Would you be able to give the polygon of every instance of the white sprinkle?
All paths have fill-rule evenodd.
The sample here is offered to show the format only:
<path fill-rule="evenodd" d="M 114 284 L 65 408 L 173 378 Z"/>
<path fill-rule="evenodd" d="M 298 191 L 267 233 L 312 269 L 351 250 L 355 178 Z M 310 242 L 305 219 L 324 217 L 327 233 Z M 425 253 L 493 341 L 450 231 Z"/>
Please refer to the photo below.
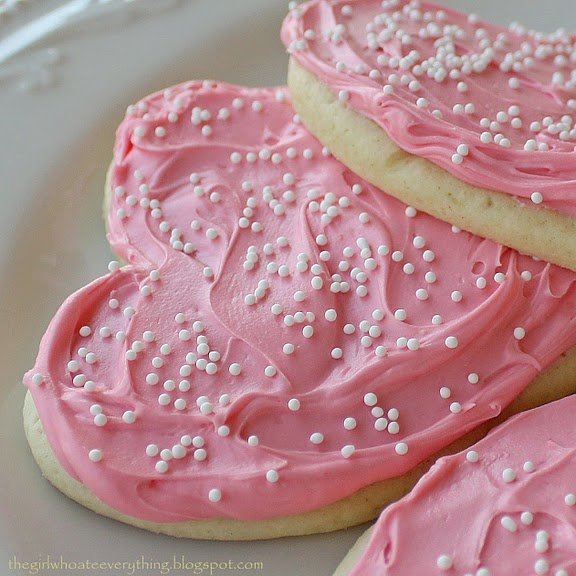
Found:
<path fill-rule="evenodd" d="M 575 506 L 576 504 L 576 495 L 573 493 L 569 493 L 565 495 L 564 500 L 565 504 L 569 506 Z"/>
<path fill-rule="evenodd" d="M 316 432 L 311 434 L 310 438 L 310 442 L 316 445 L 320 444 L 324 441 L 324 437 L 322 433 Z"/>
<path fill-rule="evenodd" d="M 272 483 L 276 483 L 279 479 L 279 475 L 277 471 L 275 470 L 268 470 L 266 473 L 266 478 L 268 482 Z"/>
<path fill-rule="evenodd" d="M 39 373 L 35 373 L 32 377 L 32 383 L 37 386 L 41 385 L 44 381 L 43 375 Z"/>
<path fill-rule="evenodd" d="M 513 482 L 516 478 L 516 472 L 511 468 L 506 468 L 502 473 L 502 478 L 504 482 L 509 483 Z"/>
<path fill-rule="evenodd" d="M 534 471 L 535 469 L 535 464 L 531 461 L 526 461 L 523 465 L 523 469 L 526 473 L 530 473 Z"/>
<path fill-rule="evenodd" d="M 162 473 L 162 474 L 167 472 L 169 468 L 169 463 L 163 460 L 159 460 L 155 465 L 155 469 L 158 473 Z"/>
<path fill-rule="evenodd" d="M 295 398 L 293 398 L 288 401 L 288 406 L 289 410 L 293 411 L 297 411 L 299 410 L 301 405 L 299 400 Z"/>
<path fill-rule="evenodd" d="M 459 343 L 458 339 L 454 336 L 448 336 L 445 340 L 445 346 L 450 349 L 454 349 L 458 347 Z"/>
<path fill-rule="evenodd" d="M 92 332 L 91 328 L 88 326 L 84 326 L 80 328 L 79 332 L 80 336 L 85 337 L 90 336 L 90 335 Z"/>
<path fill-rule="evenodd" d="M 456 150 L 459 155 L 464 157 L 468 155 L 469 153 L 469 149 L 467 145 L 465 144 L 459 144 Z"/>
<path fill-rule="evenodd" d="M 229 427 L 225 425 L 220 425 L 217 430 L 217 434 L 221 437 L 227 437 L 230 433 L 230 429 Z"/>
<path fill-rule="evenodd" d="M 521 517 L 520 517 L 522 524 L 527 525 L 531 525 L 533 521 L 533 514 L 527 511 L 521 513 Z"/>
<path fill-rule="evenodd" d="M 405 442 L 400 442 L 395 445 L 395 452 L 399 455 L 404 455 L 408 453 L 408 446 Z"/>
<path fill-rule="evenodd" d="M 462 408 L 461 404 L 458 402 L 454 402 L 450 404 L 450 412 L 456 414 L 460 412 L 461 412 Z"/>
<path fill-rule="evenodd" d="M 102 460 L 103 454 L 102 456 L 102 451 L 98 449 L 93 449 L 91 450 L 90 450 L 88 455 L 90 460 L 93 462 L 98 462 Z"/>
<path fill-rule="evenodd" d="M 194 452 L 194 459 L 197 461 L 202 461 L 206 460 L 207 457 L 207 453 L 205 449 L 201 448 L 197 448 Z"/>
<path fill-rule="evenodd" d="M 525 337 L 526 333 L 524 328 L 522 327 L 516 327 L 513 332 L 514 338 L 517 340 L 521 340 Z"/>
<path fill-rule="evenodd" d="M 295 346 L 291 343 L 287 343 L 283 345 L 283 353 L 287 355 L 293 354 L 295 350 Z"/>
<path fill-rule="evenodd" d="M 502 526 L 502 527 L 511 532 L 516 532 L 518 527 L 516 523 L 512 517 L 508 516 L 503 516 L 500 521 Z"/>
<path fill-rule="evenodd" d="M 377 403 L 377 398 L 376 394 L 372 393 L 366 393 L 364 397 L 364 404 L 367 406 L 375 406 Z"/>
<path fill-rule="evenodd" d="M 179 410 L 183 410 L 185 409 L 187 405 L 187 401 L 186 400 L 182 398 L 179 398 L 174 401 L 174 405 L 175 409 Z"/>
<path fill-rule="evenodd" d="M 149 444 L 146 448 L 146 454 L 151 457 L 155 456 L 159 453 L 159 449 L 157 445 L 155 444 Z"/>
<path fill-rule="evenodd" d="M 253 435 L 252 435 L 248 437 L 247 441 L 248 445 L 253 447 L 258 445 L 259 444 L 259 440 L 257 436 Z"/>
<path fill-rule="evenodd" d="M 345 429 L 348 430 L 352 430 L 356 428 L 357 424 L 356 419 L 351 417 L 347 417 L 346 419 L 345 417 L 343 424 Z"/>
<path fill-rule="evenodd" d="M 467 452 L 466 456 L 466 460 L 469 462 L 473 463 L 478 462 L 479 458 L 479 454 L 475 451 L 471 450 Z"/>
<path fill-rule="evenodd" d="M 394 316 L 396 320 L 401 321 L 405 321 L 407 317 L 407 315 L 406 310 L 402 309 L 398 309 L 394 312 Z"/>
<path fill-rule="evenodd" d="M 442 554 L 444 555 L 440 555 L 437 559 L 437 567 L 443 570 L 448 570 L 452 568 L 453 564 L 453 560 L 451 556 L 446 554 Z"/>
<path fill-rule="evenodd" d="M 327 309 L 325 313 L 325 319 L 330 322 L 334 322 L 337 318 L 337 314 L 336 310 L 332 309 Z"/>
<path fill-rule="evenodd" d="M 131 424 L 135 422 L 136 420 L 136 415 L 134 411 L 128 410 L 124 412 L 122 416 L 122 420 L 126 423 Z"/>
<path fill-rule="evenodd" d="M 93 420 L 95 425 L 101 427 L 101 426 L 105 426 L 107 422 L 107 417 L 103 413 L 99 413 L 95 415 Z"/>
<path fill-rule="evenodd" d="M 414 351 L 418 350 L 420 347 L 420 343 L 418 339 L 416 338 L 409 338 L 406 343 L 406 346 L 409 350 Z"/>
<path fill-rule="evenodd" d="M 338 99 L 342 102 L 347 102 L 349 99 L 350 95 L 348 91 L 346 90 L 340 90 L 338 94 Z"/>
<path fill-rule="evenodd" d="M 435 253 L 431 250 L 427 250 L 423 252 L 422 256 L 423 260 L 429 263 L 434 261 L 435 259 Z"/>
<path fill-rule="evenodd" d="M 463 297 L 462 293 L 459 291 L 454 291 L 451 293 L 451 297 L 452 301 L 457 302 L 461 302 Z"/>
<path fill-rule="evenodd" d="M 236 363 L 232 363 L 229 368 L 230 375 L 237 376 L 241 373 L 241 368 L 240 364 Z"/>
<path fill-rule="evenodd" d="M 537 575 L 543 575 L 548 573 L 550 567 L 548 561 L 544 559 L 539 559 L 535 562 L 534 566 L 534 570 Z"/>
<path fill-rule="evenodd" d="M 341 348 L 336 347 L 332 349 L 331 353 L 331 357 L 334 359 L 338 359 L 342 358 L 343 354 L 343 352 Z"/>
<path fill-rule="evenodd" d="M 421 301 L 424 301 L 428 299 L 429 295 L 427 290 L 422 288 L 416 290 L 415 294 L 417 299 Z"/>
<path fill-rule="evenodd" d="M 302 329 L 302 333 L 305 338 L 310 338 L 313 336 L 314 332 L 314 328 L 310 325 L 307 325 Z"/>
<path fill-rule="evenodd" d="M 349 458 L 354 454 L 355 450 L 355 446 L 353 445 L 345 445 L 341 450 L 341 455 L 345 458 Z"/>
<path fill-rule="evenodd" d="M 220 501 L 222 497 L 221 491 L 217 488 L 214 488 L 209 491 L 208 496 L 209 501 L 215 503 Z"/>

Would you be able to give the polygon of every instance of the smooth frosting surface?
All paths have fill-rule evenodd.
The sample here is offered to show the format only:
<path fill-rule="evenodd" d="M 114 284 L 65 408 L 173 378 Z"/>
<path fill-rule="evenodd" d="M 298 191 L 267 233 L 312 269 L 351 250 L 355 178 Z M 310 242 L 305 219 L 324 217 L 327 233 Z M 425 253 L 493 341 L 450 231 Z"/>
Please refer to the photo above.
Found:
<path fill-rule="evenodd" d="M 548 34 L 527 30 L 517 23 L 507 29 L 430 2 L 415 0 L 312 0 L 292 9 L 283 26 L 282 37 L 291 55 L 303 66 L 315 74 L 343 103 L 377 123 L 400 148 L 434 162 L 458 178 L 474 185 L 515 195 L 523 201 L 576 214 L 576 158 L 576 59 L 575 36 L 564 29 Z"/>
<path fill-rule="evenodd" d="M 49 441 L 63 467 L 107 504 L 134 516 L 162 522 L 215 517 L 254 519 L 304 512 L 338 500 L 375 481 L 397 476 L 482 422 L 494 417 L 545 367 L 576 343 L 576 276 L 572 272 L 532 259 L 418 213 L 363 182 L 338 162 L 296 121 L 284 89 L 245 89 L 215 82 L 190 82 L 153 95 L 131 107 L 118 130 L 111 181 L 113 197 L 109 214 L 109 241 L 117 253 L 129 263 L 73 294 L 57 313 L 43 339 L 35 366 L 26 376 Z"/>
<path fill-rule="evenodd" d="M 387 508 L 379 519 L 366 549 L 349 576 L 411 576 L 445 574 L 464 576 L 544 575 L 571 576 L 576 573 L 576 492 L 574 484 L 576 473 L 576 429 L 573 424 L 576 398 L 572 396 L 514 417 L 491 433 L 470 450 L 456 455 L 440 459 L 407 497 Z"/>

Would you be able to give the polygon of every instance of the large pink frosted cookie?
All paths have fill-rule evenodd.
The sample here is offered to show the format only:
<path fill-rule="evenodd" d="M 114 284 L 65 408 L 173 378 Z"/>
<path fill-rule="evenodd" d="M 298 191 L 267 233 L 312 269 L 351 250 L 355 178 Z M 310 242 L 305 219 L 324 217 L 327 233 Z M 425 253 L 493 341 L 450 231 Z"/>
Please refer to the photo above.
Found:
<path fill-rule="evenodd" d="M 416 576 L 445 575 L 482 576 L 534 575 L 567 576 L 576 574 L 576 492 L 574 481 L 576 474 L 576 429 L 574 425 L 576 397 L 572 396 L 513 418 L 491 433 L 470 450 L 439 460 L 408 496 L 384 511 L 367 542 L 347 560 L 354 562 L 352 568 L 339 567 L 338 576 Z"/>
<path fill-rule="evenodd" d="M 384 194 L 358 178 L 335 159 L 295 119 L 284 89 L 248 89 L 208 82 L 190 82 L 153 95 L 130 107 L 119 129 L 110 177 L 109 241 L 118 254 L 129 263 L 73 294 L 56 314 L 42 342 L 36 365 L 25 377 L 48 442 L 61 469 L 87 491 L 75 498 L 99 511 L 156 530 L 206 537 L 269 537 L 279 534 L 270 528 L 246 532 L 242 526 L 318 512 L 313 523 L 282 529 L 281 534 L 334 529 L 373 517 L 380 505 L 394 496 L 389 487 L 420 463 L 480 424 L 494 418 L 525 389 L 537 393 L 526 401 L 531 405 L 562 395 L 574 387 L 565 377 L 566 353 L 576 344 L 576 276 L 572 273 L 455 229 Z M 360 490 L 382 480 L 376 499 L 349 500 Z M 202 532 L 202 520 L 225 519 L 227 531 Z M 557 359 L 560 364 L 534 387 L 532 380 Z M 33 449 L 42 428 L 28 425 Z M 89 493 L 107 506 L 89 500 Z M 339 510 L 341 502 L 355 503 Z"/>
<path fill-rule="evenodd" d="M 386 191 L 415 206 L 459 226 L 576 270 L 576 71 L 576 37 L 564 30 L 549 34 L 528 31 L 517 23 L 507 29 L 429 2 L 416 0 L 312 0 L 292 9 L 281 32 L 292 59 L 289 82 L 295 106 L 305 124 L 349 167 Z"/>

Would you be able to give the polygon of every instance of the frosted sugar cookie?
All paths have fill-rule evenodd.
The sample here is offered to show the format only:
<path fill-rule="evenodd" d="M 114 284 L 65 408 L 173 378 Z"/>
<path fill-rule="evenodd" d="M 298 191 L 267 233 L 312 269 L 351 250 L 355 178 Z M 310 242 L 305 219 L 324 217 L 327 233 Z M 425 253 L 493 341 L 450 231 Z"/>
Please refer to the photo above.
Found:
<path fill-rule="evenodd" d="M 43 339 L 35 366 L 24 378 L 31 396 L 25 409 L 25 422 L 31 447 L 46 477 L 70 497 L 101 513 L 156 531 L 201 538 L 262 538 L 334 530 L 374 518 L 384 503 L 406 492 L 439 451 L 511 411 L 544 402 L 575 390 L 571 372 L 576 363 L 576 275 L 454 228 L 389 197 L 357 177 L 334 158 L 296 121 L 284 89 L 248 89 L 212 82 L 190 82 L 153 95 L 130 107 L 118 131 L 110 177 L 109 242 L 128 265 L 110 264 L 110 273 L 73 294 L 57 313 Z"/>
<path fill-rule="evenodd" d="M 573 424 L 576 397 L 572 396 L 514 417 L 492 432 L 471 449 L 439 460 L 408 496 L 386 509 L 372 530 L 365 534 L 336 572 L 334 576 L 408 576 L 454 574 L 470 576 L 495 576 L 517 574 L 567 576 L 576 570 L 576 497 L 574 483 L 576 472 L 576 429 Z"/>
<path fill-rule="evenodd" d="M 576 271 L 576 115 L 575 36 L 563 30 L 549 34 L 530 31 L 516 23 L 507 29 L 429 2 L 414 0 L 313 0 L 293 8 L 283 26 L 282 37 L 291 55 L 289 82 L 294 105 L 305 125 L 345 164 L 366 179 L 409 204 L 467 230 Z"/>

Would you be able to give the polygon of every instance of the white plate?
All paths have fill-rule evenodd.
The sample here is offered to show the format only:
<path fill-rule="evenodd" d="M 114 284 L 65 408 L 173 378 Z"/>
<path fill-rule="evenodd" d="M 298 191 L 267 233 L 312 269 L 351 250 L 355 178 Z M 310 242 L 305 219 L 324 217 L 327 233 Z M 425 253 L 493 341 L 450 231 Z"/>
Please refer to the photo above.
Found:
<path fill-rule="evenodd" d="M 262 563 L 264 569 L 244 570 L 245 574 L 273 576 L 329 576 L 362 529 L 304 538 L 255 543 L 218 543 L 185 541 L 154 535 L 101 518 L 63 497 L 42 479 L 32 459 L 23 435 L 20 412 L 25 388 L 20 384 L 22 373 L 32 365 L 42 333 L 61 301 L 71 292 L 104 272 L 111 255 L 106 240 L 100 209 L 105 171 L 110 160 L 115 128 L 128 105 L 148 93 L 190 78 L 214 78 L 247 85 L 283 84 L 287 62 L 278 34 L 287 3 L 283 0 L 0 0 L 0 235 L 0 365 L 3 371 L 0 398 L 0 574 L 29 574 L 30 570 L 11 570 L 15 562 L 65 561 L 168 563 L 132 571 L 106 567 L 96 570 L 54 569 L 41 572 L 46 576 L 133 575 L 240 573 L 229 568 L 176 570 L 172 560 L 216 563 L 243 562 Z M 470 10 L 503 23 L 518 19 L 530 26 L 549 30 L 576 22 L 573 0 L 550 0 L 544 4 L 514 0 L 451 0 L 444 3 Z"/>

